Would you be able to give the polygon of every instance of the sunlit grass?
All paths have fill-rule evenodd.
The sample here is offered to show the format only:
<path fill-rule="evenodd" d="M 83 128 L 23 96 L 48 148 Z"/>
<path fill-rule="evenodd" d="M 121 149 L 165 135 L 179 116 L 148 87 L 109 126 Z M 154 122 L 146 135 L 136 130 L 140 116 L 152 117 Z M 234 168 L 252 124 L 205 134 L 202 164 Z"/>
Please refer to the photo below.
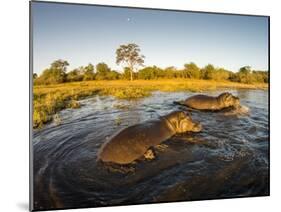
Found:
<path fill-rule="evenodd" d="M 95 94 L 104 95 L 110 95 L 120 99 L 129 99 L 142 98 L 151 95 L 151 92 L 157 90 L 167 92 L 185 91 L 198 92 L 221 89 L 224 88 L 236 88 L 259 89 L 266 89 L 269 85 L 264 83 L 254 84 L 245 84 L 226 81 L 222 82 L 203 80 L 170 79 L 165 79 L 161 80 L 145 80 L 125 81 L 121 80 L 109 81 L 92 81 L 67 83 L 52 85 L 46 85 L 34 86 L 33 91 L 33 128 L 41 128 L 45 122 L 46 123 L 54 119 L 54 115 L 59 111 L 66 108 L 80 108 L 79 100 Z"/>

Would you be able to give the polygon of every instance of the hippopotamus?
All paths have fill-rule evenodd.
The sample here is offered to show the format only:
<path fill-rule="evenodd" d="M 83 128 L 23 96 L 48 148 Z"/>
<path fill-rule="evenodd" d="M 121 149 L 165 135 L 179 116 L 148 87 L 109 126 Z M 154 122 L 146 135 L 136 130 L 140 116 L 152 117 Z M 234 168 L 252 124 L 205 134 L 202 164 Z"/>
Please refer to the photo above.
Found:
<path fill-rule="evenodd" d="M 230 93 L 229 92 L 225 92 L 216 97 L 204 95 L 201 94 L 192 96 L 183 101 L 177 102 L 178 104 L 186 106 L 193 109 L 201 110 L 205 110 L 218 111 L 226 108 L 230 108 L 231 107 L 236 108 L 240 107 L 240 101 L 238 97 L 234 96 Z"/>
<path fill-rule="evenodd" d="M 169 138 L 178 133 L 191 132 L 200 132 L 202 128 L 201 124 L 193 121 L 191 117 L 184 112 L 180 111 L 176 111 L 164 116 L 160 117 L 159 119 L 147 121 L 136 125 L 131 126 L 122 130 L 115 135 L 101 146 L 100 150 L 99 150 L 97 159 L 98 161 L 107 162 L 118 164 L 129 164 L 140 158 L 145 155 L 148 150 L 152 147 L 158 145 Z"/>

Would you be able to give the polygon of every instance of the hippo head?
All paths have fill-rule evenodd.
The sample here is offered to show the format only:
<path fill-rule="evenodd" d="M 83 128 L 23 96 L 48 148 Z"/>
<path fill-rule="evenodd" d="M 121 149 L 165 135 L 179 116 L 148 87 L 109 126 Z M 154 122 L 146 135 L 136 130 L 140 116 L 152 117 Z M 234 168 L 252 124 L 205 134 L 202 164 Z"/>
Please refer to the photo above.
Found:
<path fill-rule="evenodd" d="M 232 107 L 238 108 L 240 106 L 240 102 L 239 98 L 232 95 L 231 93 L 226 92 L 224 93 L 223 93 L 218 96 L 218 100 L 219 104 L 223 106 L 224 107 L 229 107 L 234 106 Z"/>
<path fill-rule="evenodd" d="M 193 132 L 199 132 L 203 129 L 202 128 L 201 124 L 194 122 L 191 118 L 191 116 L 181 111 L 178 111 L 174 112 L 165 117 L 173 129 L 176 133 L 182 133 L 190 131 Z"/>

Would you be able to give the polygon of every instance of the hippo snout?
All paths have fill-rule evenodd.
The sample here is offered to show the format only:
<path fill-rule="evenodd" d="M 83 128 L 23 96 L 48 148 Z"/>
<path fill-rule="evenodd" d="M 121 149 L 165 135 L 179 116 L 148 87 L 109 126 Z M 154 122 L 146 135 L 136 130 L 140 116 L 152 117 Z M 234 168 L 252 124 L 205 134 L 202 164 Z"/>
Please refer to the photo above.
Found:
<path fill-rule="evenodd" d="M 196 132 L 200 132 L 202 129 L 202 125 L 199 123 L 195 123 L 193 127 L 193 130 L 191 131 Z"/>

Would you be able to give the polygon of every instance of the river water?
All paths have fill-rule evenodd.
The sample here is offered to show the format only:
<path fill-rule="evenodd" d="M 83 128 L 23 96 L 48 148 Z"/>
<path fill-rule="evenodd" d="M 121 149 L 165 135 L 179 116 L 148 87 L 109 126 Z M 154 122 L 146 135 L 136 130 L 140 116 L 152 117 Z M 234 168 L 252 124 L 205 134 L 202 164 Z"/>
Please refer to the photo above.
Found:
<path fill-rule="evenodd" d="M 165 115 L 176 110 L 186 110 L 181 106 L 174 105 L 173 101 L 182 100 L 197 93 L 185 92 L 154 92 L 152 96 L 137 100 L 118 100 L 112 97 L 104 96 L 95 96 L 81 101 L 82 107 L 78 109 L 67 109 L 60 112 L 61 123 L 51 123 L 33 132 L 34 180 L 34 209 L 50 209 L 105 206 L 162 202 L 252 196 L 261 196 L 269 194 L 269 157 L 268 90 L 254 90 L 242 89 L 238 90 L 227 90 L 240 98 L 242 104 L 250 109 L 249 115 L 227 115 L 219 112 L 218 113 L 191 111 L 191 117 L 202 124 L 203 130 L 199 133 L 187 133 L 174 136 L 154 149 L 156 156 L 154 160 L 140 160 L 133 164 L 125 166 L 107 166 L 96 162 L 98 149 L 111 135 L 126 127 L 149 120 L 159 118 L 159 115 Z M 224 91 L 204 92 L 210 95 L 216 95 Z"/>

